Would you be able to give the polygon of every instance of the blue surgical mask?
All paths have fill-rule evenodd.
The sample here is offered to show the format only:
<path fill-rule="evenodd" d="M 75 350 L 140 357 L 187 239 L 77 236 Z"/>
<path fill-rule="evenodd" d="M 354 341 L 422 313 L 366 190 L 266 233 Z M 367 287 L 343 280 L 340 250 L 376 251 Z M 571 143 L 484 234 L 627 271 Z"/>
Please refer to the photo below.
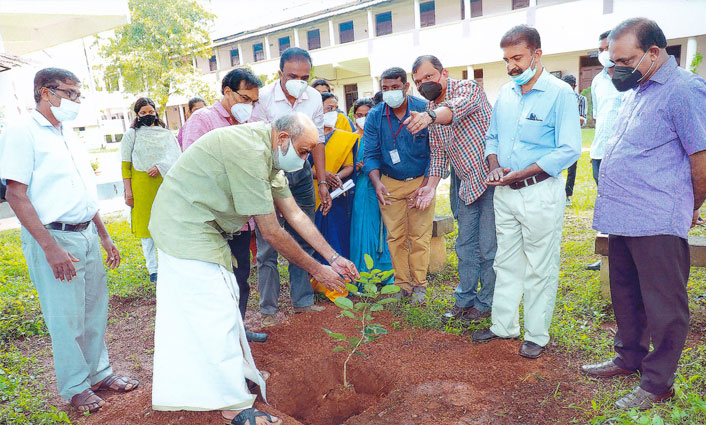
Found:
<path fill-rule="evenodd" d="M 287 152 L 283 153 L 281 147 L 278 147 L 273 157 L 274 161 L 274 167 L 287 172 L 293 172 L 302 169 L 304 164 L 305 160 L 299 156 L 294 147 L 290 136 Z"/>
<path fill-rule="evenodd" d="M 511 75 L 510 78 L 517 84 L 521 86 L 525 84 L 531 80 L 534 76 L 536 74 L 537 68 L 532 68 L 534 61 L 534 56 L 536 50 L 533 54 L 532 60 L 529 67 L 519 75 Z"/>
<path fill-rule="evenodd" d="M 402 90 L 390 90 L 383 92 L 383 100 L 388 106 L 392 108 L 396 108 L 400 106 L 404 103 L 405 97 Z"/>

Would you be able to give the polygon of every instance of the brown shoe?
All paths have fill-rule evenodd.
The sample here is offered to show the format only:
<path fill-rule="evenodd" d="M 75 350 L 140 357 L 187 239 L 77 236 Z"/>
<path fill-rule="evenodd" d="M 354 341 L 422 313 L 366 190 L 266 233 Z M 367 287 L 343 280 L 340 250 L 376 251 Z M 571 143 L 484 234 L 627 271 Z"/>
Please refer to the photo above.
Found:
<path fill-rule="evenodd" d="M 590 376 L 603 378 L 607 378 L 615 376 L 624 376 L 633 374 L 637 372 L 632 370 L 624 369 L 615 364 L 613 360 L 609 360 L 601 363 L 595 364 L 584 365 L 581 367 L 581 371 Z"/>
<path fill-rule="evenodd" d="M 674 391 L 671 387 L 669 391 L 663 394 L 654 394 L 644 390 L 641 387 L 637 386 L 633 391 L 616 402 L 615 404 L 617 408 L 627 410 L 635 408 L 639 410 L 646 410 L 652 408 L 654 403 L 666 401 L 674 396 Z"/>
<path fill-rule="evenodd" d="M 449 311 L 445 312 L 442 316 L 442 322 L 446 324 L 452 320 L 469 321 L 467 317 L 467 313 L 471 311 L 474 307 L 462 307 L 456 305 Z"/>
<path fill-rule="evenodd" d="M 313 312 L 317 312 L 324 311 L 325 307 L 318 305 L 309 305 L 311 306 L 299 307 L 294 307 L 294 311 L 296 314 L 300 313 Z"/>
<path fill-rule="evenodd" d="M 274 326 L 278 324 L 278 321 L 275 314 L 262 314 L 261 325 L 263 328 L 268 327 Z"/>
<path fill-rule="evenodd" d="M 544 347 L 530 341 L 524 341 L 519 351 L 519 355 L 526 358 L 535 359 L 540 357 L 544 350 Z"/>
<path fill-rule="evenodd" d="M 467 312 L 466 317 L 471 321 L 478 321 L 491 316 L 491 311 L 489 310 L 485 312 L 482 312 L 478 310 L 474 307 L 473 307 Z"/>

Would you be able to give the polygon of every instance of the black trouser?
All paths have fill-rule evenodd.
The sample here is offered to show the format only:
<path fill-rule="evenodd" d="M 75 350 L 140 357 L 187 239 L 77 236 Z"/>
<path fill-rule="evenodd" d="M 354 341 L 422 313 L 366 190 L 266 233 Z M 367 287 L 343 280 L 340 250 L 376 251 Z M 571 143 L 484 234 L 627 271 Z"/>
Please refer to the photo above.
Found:
<path fill-rule="evenodd" d="M 238 265 L 234 265 L 233 270 L 239 289 L 239 309 L 244 320 L 249 297 L 250 287 L 248 280 L 250 272 L 250 250 L 251 230 L 241 231 L 240 234 L 234 235 L 232 239 L 228 241 L 232 253 Z"/>
<path fill-rule="evenodd" d="M 687 240 L 676 236 L 664 235 L 637 237 L 629 237 L 609 235 L 609 267 L 611 295 L 618 329 L 615 339 L 614 346 L 616 352 L 615 363 L 622 368 L 642 371 L 640 387 L 651 393 L 662 394 L 667 393 L 674 381 L 674 376 L 689 328 L 689 313 L 686 286 L 688 281 L 690 260 Z M 655 347 L 649 352 L 650 342 Z"/>
<path fill-rule="evenodd" d="M 577 161 L 567 169 L 567 177 L 565 187 L 565 192 L 567 198 L 572 196 L 575 183 L 577 168 L 578 161 Z"/>

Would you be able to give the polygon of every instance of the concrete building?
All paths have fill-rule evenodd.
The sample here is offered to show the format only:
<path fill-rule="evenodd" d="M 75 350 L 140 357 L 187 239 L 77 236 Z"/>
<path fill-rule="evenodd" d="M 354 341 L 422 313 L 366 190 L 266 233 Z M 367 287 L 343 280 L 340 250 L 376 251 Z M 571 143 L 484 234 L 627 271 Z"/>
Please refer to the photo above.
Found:
<path fill-rule="evenodd" d="M 222 76 L 234 67 L 248 65 L 258 75 L 274 80 L 279 66 L 280 53 L 292 45 L 309 50 L 313 60 L 315 77 L 329 80 L 341 104 L 349 108 L 357 97 L 371 97 L 379 88 L 379 77 L 384 70 L 393 66 L 400 66 L 410 72 L 413 60 L 420 54 L 433 54 L 440 58 L 453 78 L 473 78 L 484 86 L 490 100 L 494 102 L 500 87 L 508 81 L 499 44 L 502 34 L 514 25 L 527 24 L 537 27 L 542 38 L 543 62 L 548 70 L 558 76 L 569 73 L 577 76 L 580 91 L 590 86 L 591 78 L 602 69 L 596 57 L 598 35 L 625 19 L 643 15 L 658 22 L 668 38 L 668 51 L 675 56 L 681 66 L 688 67 L 699 48 L 706 52 L 706 0 L 362 0 L 353 1 L 314 13 L 259 27 L 247 28 L 247 21 L 238 21 L 242 31 L 213 40 L 213 57 L 196 61 L 196 66 L 214 87 L 218 87 Z M 706 75 L 706 61 L 697 68 L 700 75 Z M 266 13 L 263 1 L 262 13 Z"/>

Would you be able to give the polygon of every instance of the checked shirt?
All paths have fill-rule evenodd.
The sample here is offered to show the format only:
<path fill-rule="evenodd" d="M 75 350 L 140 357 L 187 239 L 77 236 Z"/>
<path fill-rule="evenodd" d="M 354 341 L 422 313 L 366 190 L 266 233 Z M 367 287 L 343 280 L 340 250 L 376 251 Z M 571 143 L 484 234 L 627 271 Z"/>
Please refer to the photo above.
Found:
<path fill-rule="evenodd" d="M 446 96 L 444 100 L 438 104 L 430 102 L 427 109 L 434 109 L 440 106 L 449 107 L 453 114 L 453 122 L 447 125 L 435 124 L 429 126 L 431 156 L 429 176 L 447 177 L 450 163 L 460 181 L 459 190 L 459 197 L 467 206 L 483 194 L 487 187 L 485 181 L 490 168 L 484 156 L 485 146 L 485 138 L 489 124 L 492 110 L 484 91 L 474 80 L 457 80 L 449 78 Z"/>

